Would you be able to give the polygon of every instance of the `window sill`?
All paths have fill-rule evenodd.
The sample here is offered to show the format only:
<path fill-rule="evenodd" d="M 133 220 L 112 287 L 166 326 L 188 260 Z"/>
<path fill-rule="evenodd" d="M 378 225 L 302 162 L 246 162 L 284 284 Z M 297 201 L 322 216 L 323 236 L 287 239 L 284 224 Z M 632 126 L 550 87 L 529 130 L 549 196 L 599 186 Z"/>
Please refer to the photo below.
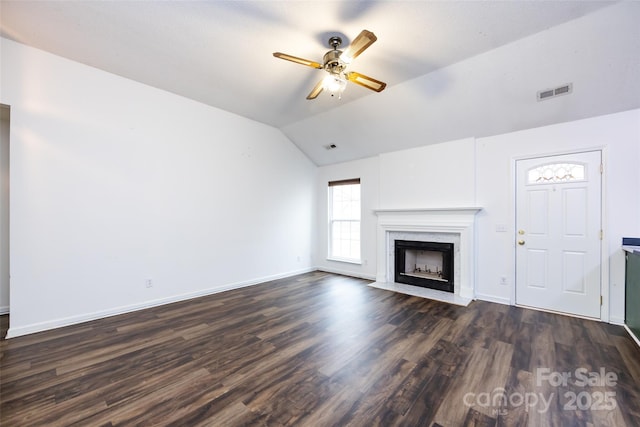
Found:
<path fill-rule="evenodd" d="M 327 261 L 332 261 L 346 263 L 351 264 L 362 265 L 362 261 L 358 259 L 359 260 L 353 259 L 340 258 L 334 257 L 326 257 Z"/>

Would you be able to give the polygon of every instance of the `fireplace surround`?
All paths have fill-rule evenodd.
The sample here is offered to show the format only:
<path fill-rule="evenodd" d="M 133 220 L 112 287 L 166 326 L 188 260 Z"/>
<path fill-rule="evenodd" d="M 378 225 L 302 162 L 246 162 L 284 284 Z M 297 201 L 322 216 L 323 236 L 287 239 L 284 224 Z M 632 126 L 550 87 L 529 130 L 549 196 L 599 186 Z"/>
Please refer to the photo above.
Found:
<path fill-rule="evenodd" d="M 475 216 L 482 209 L 478 207 L 454 207 L 449 208 L 387 209 L 378 209 L 374 211 L 377 216 L 377 267 L 376 282 L 373 286 L 394 290 L 402 288 L 422 289 L 411 285 L 403 284 L 399 285 L 395 280 L 395 240 L 401 240 L 448 243 L 453 245 L 453 293 L 439 290 L 429 290 L 429 297 L 444 301 L 466 305 L 475 297 Z"/>

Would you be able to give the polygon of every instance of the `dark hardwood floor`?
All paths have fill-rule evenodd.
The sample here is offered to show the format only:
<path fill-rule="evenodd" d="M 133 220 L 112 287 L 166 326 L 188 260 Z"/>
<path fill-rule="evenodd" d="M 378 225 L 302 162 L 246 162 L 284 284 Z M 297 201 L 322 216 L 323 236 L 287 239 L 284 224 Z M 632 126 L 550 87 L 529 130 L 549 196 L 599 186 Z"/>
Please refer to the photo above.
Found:
<path fill-rule="evenodd" d="M 316 272 L 246 288 L 0 342 L 0 425 L 5 426 L 104 426 L 129 425 L 226 426 L 379 426 L 640 426 L 640 352 L 623 327 L 480 301 L 461 307 L 367 287 L 368 281 Z M 6 315 L 0 327 L 7 328 Z"/>

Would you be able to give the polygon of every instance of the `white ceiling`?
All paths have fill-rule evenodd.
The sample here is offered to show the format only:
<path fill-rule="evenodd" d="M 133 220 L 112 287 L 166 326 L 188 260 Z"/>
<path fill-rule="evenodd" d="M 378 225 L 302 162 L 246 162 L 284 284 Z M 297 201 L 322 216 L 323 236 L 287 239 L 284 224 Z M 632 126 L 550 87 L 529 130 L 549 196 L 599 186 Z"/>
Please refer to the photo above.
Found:
<path fill-rule="evenodd" d="M 319 165 L 360 158 L 395 150 L 471 136 L 483 136 L 640 107 L 640 88 L 637 81 L 640 61 L 639 30 L 640 2 L 560 1 L 99 1 L 1 1 L 1 36 L 277 127 Z M 379 40 L 353 62 L 350 68 L 388 83 L 387 89 L 379 95 L 351 83 L 340 101 L 324 93 L 312 102 L 304 98 L 325 72 L 274 58 L 271 53 L 278 51 L 321 62 L 330 35 L 341 35 L 345 46 L 364 28 L 374 32 Z M 534 91 L 573 81 L 574 93 L 590 91 L 591 97 L 559 102 L 563 110 L 537 108 Z M 594 91 L 585 84 L 598 86 L 601 73 L 610 73 L 619 84 L 621 71 L 628 91 L 621 99 Z M 576 56 L 558 66 L 555 76 L 548 60 L 567 54 Z M 588 20 L 591 16 L 609 17 L 601 34 Z M 605 62 L 588 55 L 593 45 L 608 52 Z M 548 48 L 548 55 L 518 57 L 522 51 L 538 55 Z M 579 99 L 597 106 L 588 109 L 576 104 Z M 339 149 L 328 151 L 323 146 L 335 142 Z M 587 40 L 582 32 L 595 28 Z M 602 45 L 608 39 L 618 47 Z M 639 48 L 630 52 L 629 43 Z M 557 50 L 552 46 L 560 36 Z"/>

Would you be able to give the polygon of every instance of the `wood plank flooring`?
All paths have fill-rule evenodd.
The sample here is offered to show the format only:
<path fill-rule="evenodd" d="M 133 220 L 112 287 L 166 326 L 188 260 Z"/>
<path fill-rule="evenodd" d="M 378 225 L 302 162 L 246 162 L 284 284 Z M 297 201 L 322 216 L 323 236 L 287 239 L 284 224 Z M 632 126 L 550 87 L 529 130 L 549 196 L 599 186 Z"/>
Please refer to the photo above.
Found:
<path fill-rule="evenodd" d="M 37 334 L 0 341 L 0 425 L 5 426 L 115 426 L 124 425 L 247 426 L 640 426 L 640 351 L 622 327 L 514 307 L 478 301 L 462 307 L 367 287 L 367 281 L 319 272 L 313 273 Z M 0 326 L 5 333 L 7 324 L 5 315 Z"/>

